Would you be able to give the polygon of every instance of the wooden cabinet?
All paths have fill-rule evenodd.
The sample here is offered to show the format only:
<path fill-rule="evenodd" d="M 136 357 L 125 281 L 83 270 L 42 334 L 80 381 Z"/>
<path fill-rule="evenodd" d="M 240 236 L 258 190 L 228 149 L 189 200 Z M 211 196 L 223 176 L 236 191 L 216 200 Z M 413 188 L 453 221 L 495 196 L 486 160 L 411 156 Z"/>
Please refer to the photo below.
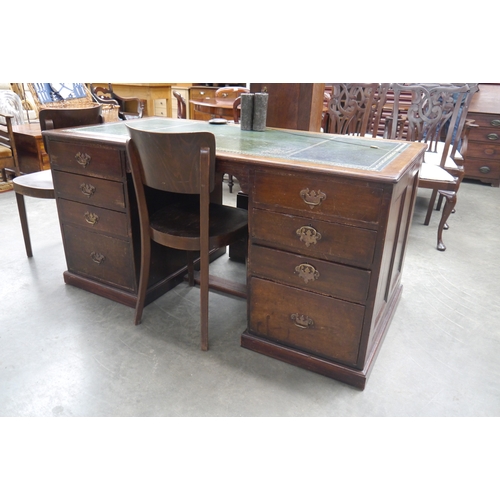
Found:
<path fill-rule="evenodd" d="M 135 271 L 131 221 L 129 214 L 130 205 L 126 182 L 126 176 L 120 152 L 116 149 L 90 144 L 71 144 L 63 142 L 51 142 L 50 147 L 51 163 L 59 215 L 69 274 L 86 279 L 95 280 L 105 286 L 117 287 L 126 293 L 134 293 L 137 287 Z"/>
<path fill-rule="evenodd" d="M 216 92 L 219 87 L 199 86 L 194 86 L 189 89 L 189 100 L 203 100 L 207 98 L 214 98 Z M 191 119 L 197 120 L 201 120 L 208 121 L 213 117 L 208 113 L 204 113 L 200 111 L 195 109 L 193 105 L 190 102 L 189 107 L 189 111 Z"/>
<path fill-rule="evenodd" d="M 468 146 L 465 154 L 464 169 L 466 178 L 477 179 L 484 183 L 488 183 L 496 187 L 500 187 L 500 85 L 491 85 L 481 84 L 478 91 L 472 99 L 467 116 L 468 120 L 473 120 L 476 126 L 470 130 L 468 138 Z"/>
<path fill-rule="evenodd" d="M 417 184 L 417 163 L 395 184 L 380 183 L 374 179 L 354 180 L 334 175 L 276 173 L 271 169 L 256 169 L 251 180 L 250 213 L 250 238 L 248 268 L 249 295 L 248 300 L 248 330 L 242 335 L 242 345 L 256 351 L 363 388 L 377 351 L 401 293 L 400 277 Z"/>
<path fill-rule="evenodd" d="M 172 83 L 112 83 L 114 92 L 119 95 L 125 97 L 136 97 L 146 100 L 143 116 L 151 116 L 172 117 L 172 112 L 171 91 Z"/>

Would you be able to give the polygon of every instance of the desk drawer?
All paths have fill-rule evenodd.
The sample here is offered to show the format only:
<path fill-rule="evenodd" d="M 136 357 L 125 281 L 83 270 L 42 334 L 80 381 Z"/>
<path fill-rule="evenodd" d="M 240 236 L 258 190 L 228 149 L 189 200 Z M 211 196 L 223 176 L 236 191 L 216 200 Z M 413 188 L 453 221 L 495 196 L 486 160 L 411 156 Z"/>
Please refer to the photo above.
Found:
<path fill-rule="evenodd" d="M 251 278 L 251 285 L 249 329 L 255 334 L 293 348 L 352 365 L 356 365 L 365 311 L 363 306 L 308 292 L 257 278 Z"/>
<path fill-rule="evenodd" d="M 500 116 L 496 114 L 491 114 L 473 113 L 469 112 L 467 116 L 467 120 L 474 120 L 474 124 L 482 128 L 491 128 L 496 130 L 500 130 Z M 474 129 L 474 128 L 470 131 L 471 135 Z"/>
<path fill-rule="evenodd" d="M 477 128 L 472 128 L 469 133 L 468 138 L 469 142 L 469 146 L 473 143 L 480 142 L 487 143 L 484 147 L 488 147 L 488 144 L 495 143 L 500 143 L 500 127 L 497 129 L 485 127 L 479 127 Z"/>
<path fill-rule="evenodd" d="M 476 158 L 481 158 L 493 160 L 500 160 L 500 141 L 492 141 L 490 142 L 469 142 L 467 150 L 467 157 Z"/>
<path fill-rule="evenodd" d="M 120 151 L 116 149 L 101 147 L 95 145 L 75 144 L 64 142 L 50 141 L 50 159 L 52 169 L 59 170 L 81 174 L 120 180 L 123 178 Z"/>
<path fill-rule="evenodd" d="M 101 207 L 124 211 L 126 206 L 124 188 L 124 183 L 112 181 L 97 178 L 67 173 L 58 171 L 53 171 L 53 177 L 55 190 L 58 198 L 63 198 Z"/>
<path fill-rule="evenodd" d="M 255 245 L 251 245 L 250 254 L 252 274 L 258 276 L 306 290 L 362 304 L 366 301 L 370 282 L 370 271 L 360 269 L 302 256 Z"/>
<path fill-rule="evenodd" d="M 131 232 L 126 213 L 116 211 L 76 202 L 66 200 L 62 198 L 58 200 L 59 214 L 62 222 L 76 225 L 102 233 L 106 233 L 125 238 L 131 237 Z"/>
<path fill-rule="evenodd" d="M 487 179 L 500 179 L 500 161 L 498 160 L 481 159 L 477 158 L 471 158 L 467 157 L 464 165 L 465 175 L 468 176 L 477 177 Z"/>
<path fill-rule="evenodd" d="M 190 91 L 190 99 L 193 100 L 203 100 L 210 97 L 214 97 L 217 89 L 216 88 L 212 88 L 198 89 L 191 88 Z"/>
<path fill-rule="evenodd" d="M 254 194 L 254 205 L 264 205 L 272 209 L 283 211 L 293 210 L 302 212 L 309 217 L 333 217 L 372 223 L 377 223 L 381 212 L 381 205 L 383 193 L 382 189 L 372 186 L 365 182 L 353 182 L 345 183 L 319 176 L 299 176 L 257 173 L 255 177 Z"/>
<path fill-rule="evenodd" d="M 377 237 L 377 232 L 356 227 L 299 217 L 256 209 L 253 212 L 253 222 L 251 226 L 251 234 L 252 242 L 321 259 L 349 264 L 368 269 L 372 265 Z"/>
<path fill-rule="evenodd" d="M 135 278 L 135 269 L 131 242 L 107 236 L 94 232 L 68 225 L 63 225 L 63 230 L 65 242 L 65 251 L 68 268 L 71 272 L 95 279 L 130 290 L 135 290 L 136 283 Z"/>

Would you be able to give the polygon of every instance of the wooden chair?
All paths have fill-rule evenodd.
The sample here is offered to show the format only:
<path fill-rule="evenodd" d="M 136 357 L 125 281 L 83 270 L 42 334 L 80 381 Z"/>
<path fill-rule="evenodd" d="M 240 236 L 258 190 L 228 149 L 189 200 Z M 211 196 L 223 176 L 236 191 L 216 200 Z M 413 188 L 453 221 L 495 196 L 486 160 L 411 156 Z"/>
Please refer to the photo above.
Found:
<path fill-rule="evenodd" d="M 370 122 L 373 117 L 373 105 L 375 101 L 375 97 L 379 87 L 379 83 L 333 83 L 331 97 L 327 104 L 327 111 L 328 119 L 323 118 L 324 131 L 328 133 L 355 135 L 363 136 L 367 133 Z"/>
<path fill-rule="evenodd" d="M 38 112 L 43 109 L 82 108 L 94 107 L 96 103 L 90 91 L 85 84 L 79 83 L 69 84 L 73 90 L 66 88 L 64 92 L 61 90 L 58 92 L 53 89 L 62 84 L 39 83 L 28 83 L 27 86 L 32 96 Z M 120 106 L 114 103 L 102 104 L 102 118 L 104 122 L 112 122 L 119 121 L 119 116 Z"/>
<path fill-rule="evenodd" d="M 214 189 L 215 169 L 215 139 L 213 134 L 207 132 L 191 133 L 167 133 L 143 131 L 131 123 L 127 123 L 130 136 L 127 146 L 127 152 L 137 198 L 141 236 L 141 258 L 138 295 L 135 316 L 135 325 L 141 321 L 149 277 L 151 249 L 151 240 L 161 245 L 186 251 L 188 260 L 187 270 L 190 285 L 194 285 L 194 256 L 199 252 L 200 260 L 201 350 L 208 350 L 208 301 L 209 279 L 209 250 L 229 245 L 247 235 L 247 211 L 229 206 L 210 203 L 210 192 Z M 156 210 L 148 210 L 149 192 L 145 188 L 164 195 L 166 205 Z M 168 203 L 173 195 L 176 200 Z"/>
<path fill-rule="evenodd" d="M 18 165 L 16 165 L 17 175 L 13 180 L 14 187 L 25 245 L 27 256 L 33 257 L 24 197 L 26 196 L 47 199 L 54 199 L 55 195 L 51 170 L 47 170 L 21 175 L 20 174 Z M 39 113 L 40 126 L 42 131 L 46 130 L 102 123 L 102 109 L 101 105 L 95 105 L 91 108 L 81 108 L 42 109 Z"/>
<path fill-rule="evenodd" d="M 135 97 L 124 97 L 117 94 L 113 91 L 112 84 L 109 82 L 107 87 L 91 84 L 90 85 L 90 91 L 95 101 L 100 104 L 115 105 L 119 106 L 118 117 L 123 120 L 142 118 L 144 108 L 146 104 L 146 100 Z"/>
<path fill-rule="evenodd" d="M 460 126 L 459 115 L 463 100 L 467 98 L 470 89 L 469 85 L 447 85 L 433 84 L 403 85 L 395 83 L 392 87 L 394 98 L 392 118 L 387 120 L 389 128 L 388 138 L 424 142 L 429 145 L 420 172 L 419 187 L 433 190 L 425 219 L 424 226 L 429 224 L 435 197 L 438 192 L 446 201 L 438 227 L 437 240 L 437 249 L 441 251 L 447 250 L 442 238 L 443 231 L 447 226 L 447 221 L 457 202 L 457 192 L 459 188 L 461 177 L 450 174 L 445 168 L 445 164 L 453 162 L 448 153 L 455 148 L 453 142 L 458 139 L 454 132 L 456 125 Z M 412 96 L 411 102 L 402 113 L 399 104 L 401 94 L 409 92 Z M 445 140 L 438 153 L 435 145 L 446 128 L 447 132 Z"/>
<path fill-rule="evenodd" d="M 177 91 L 172 91 L 173 96 L 176 98 L 177 102 L 177 118 L 180 119 L 186 119 L 187 115 L 186 101 L 185 100 L 183 96 Z"/>
<path fill-rule="evenodd" d="M 9 114 L 0 113 L 0 168 L 3 182 L 7 182 L 8 179 L 7 172 L 15 172 L 18 162 L 17 154 L 12 127 L 12 122 L 13 116 Z"/>

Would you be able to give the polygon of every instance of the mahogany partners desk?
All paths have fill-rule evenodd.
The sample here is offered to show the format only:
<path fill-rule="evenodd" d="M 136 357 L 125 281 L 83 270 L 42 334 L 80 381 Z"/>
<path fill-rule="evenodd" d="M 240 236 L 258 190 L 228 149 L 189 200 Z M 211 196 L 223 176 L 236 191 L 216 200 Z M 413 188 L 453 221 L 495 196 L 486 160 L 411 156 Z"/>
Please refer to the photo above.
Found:
<path fill-rule="evenodd" d="M 217 139 L 216 166 L 220 181 L 223 172 L 236 176 L 249 196 L 249 248 L 247 266 L 248 329 L 241 336 L 241 346 L 342 381 L 363 389 L 402 292 L 401 275 L 418 182 L 418 174 L 425 148 L 422 144 L 267 128 L 264 132 L 241 131 L 238 125 L 213 125 L 200 121 L 148 118 L 141 121 L 145 129 L 172 131 L 211 131 Z M 127 167 L 125 146 L 128 135 L 124 123 L 109 123 L 95 126 L 43 132 L 47 140 L 68 270 L 64 274 L 65 282 L 131 306 L 135 306 L 139 252 L 138 224 L 132 183 Z M 184 255 L 168 249 L 155 248 L 147 301 L 152 301 L 180 281 L 185 270 Z M 215 202 L 221 199 L 219 190 L 214 197 Z"/>

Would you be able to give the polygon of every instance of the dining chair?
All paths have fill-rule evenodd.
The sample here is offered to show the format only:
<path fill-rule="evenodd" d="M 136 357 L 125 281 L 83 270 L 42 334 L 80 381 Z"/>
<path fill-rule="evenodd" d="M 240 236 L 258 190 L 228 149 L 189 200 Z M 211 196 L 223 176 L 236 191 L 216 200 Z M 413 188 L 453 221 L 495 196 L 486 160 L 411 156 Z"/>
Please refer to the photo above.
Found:
<path fill-rule="evenodd" d="M 332 83 L 330 97 L 326 105 L 327 110 L 326 115 L 323 119 L 323 126 L 324 132 L 345 135 L 355 135 L 364 136 L 368 133 L 370 133 L 378 126 L 373 123 L 380 115 L 378 108 L 382 103 L 385 87 L 381 87 L 379 83 Z"/>
<path fill-rule="evenodd" d="M 194 285 L 194 261 L 199 251 L 200 265 L 200 294 L 201 350 L 208 351 L 209 250 L 224 247 L 248 235 L 248 218 L 246 210 L 209 202 L 215 183 L 215 136 L 209 132 L 175 133 L 146 131 L 132 123 L 126 123 L 130 136 L 126 148 L 136 194 L 140 225 L 141 255 L 138 292 L 135 313 L 135 325 L 139 324 L 142 317 L 149 277 L 151 256 L 151 241 L 164 246 L 185 251 L 187 256 L 188 284 Z M 149 204 L 153 193 L 163 195 L 164 206 L 153 210 Z"/>
<path fill-rule="evenodd" d="M 420 84 L 410 85 L 394 83 L 391 88 L 394 98 L 392 117 L 387 120 L 388 131 L 387 138 L 421 142 L 428 144 L 420 172 L 418 186 L 432 190 L 431 199 L 429 203 L 424 225 L 429 225 L 436 194 L 440 195 L 446 200 L 438 227 L 437 238 L 437 249 L 441 251 L 447 250 L 442 238 L 444 228 L 448 228 L 447 221 L 457 202 L 457 193 L 460 186 L 461 175 L 453 175 L 447 170 L 457 168 L 449 154 L 454 148 L 454 143 L 460 135 L 456 133 L 456 127 L 463 127 L 464 121 L 459 120 L 459 114 L 463 103 L 471 89 L 467 84 L 462 85 L 444 84 Z M 400 102 L 401 95 L 411 93 L 411 102 L 401 107 Z M 442 142 L 438 152 L 436 142 Z M 440 140 L 445 133 L 444 142 Z"/>
<path fill-rule="evenodd" d="M 16 167 L 19 163 L 18 162 L 17 150 L 15 146 L 15 140 L 12 126 L 24 123 L 22 102 L 19 96 L 11 90 L 0 90 L 0 162 L 1 178 L 3 182 L 7 181 L 9 176 L 16 176 Z"/>
<path fill-rule="evenodd" d="M 176 98 L 177 102 L 177 118 L 180 119 L 186 119 L 187 117 L 187 112 L 186 101 L 182 95 L 177 91 L 172 91 L 173 96 Z"/>
<path fill-rule="evenodd" d="M 46 199 L 55 199 L 55 194 L 51 170 L 45 170 L 33 173 L 23 174 L 19 171 L 19 166 L 16 164 L 16 171 L 17 175 L 13 178 L 13 184 L 17 202 L 26 251 L 28 258 L 33 256 L 25 202 L 25 196 Z M 44 109 L 40 110 L 39 115 L 40 127 L 42 131 L 46 130 L 102 123 L 102 105 L 95 105 L 90 108 L 60 108 Z M 46 143 L 44 148 L 48 149 Z M 47 151 L 50 156 L 50 151 Z"/>
<path fill-rule="evenodd" d="M 3 183 L 8 181 L 7 171 L 15 171 L 15 167 L 18 163 L 17 153 L 12 127 L 12 115 L 8 115 L 0 112 L 0 161 L 1 179 Z"/>
<path fill-rule="evenodd" d="M 112 83 L 108 83 L 106 86 L 90 83 L 90 91 L 95 101 L 100 104 L 115 105 L 119 106 L 118 117 L 123 120 L 142 118 L 146 100 L 135 97 L 124 97 L 119 95 L 113 91 Z"/>

